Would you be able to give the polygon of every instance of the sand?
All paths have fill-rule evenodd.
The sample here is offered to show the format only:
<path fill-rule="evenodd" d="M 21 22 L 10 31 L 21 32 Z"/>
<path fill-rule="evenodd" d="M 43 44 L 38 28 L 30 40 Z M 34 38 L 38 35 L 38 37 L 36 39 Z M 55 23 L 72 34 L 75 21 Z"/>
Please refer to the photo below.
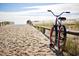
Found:
<path fill-rule="evenodd" d="M 33 27 L 29 25 L 25 24 L 27 25 L 8 25 L 1 27 L 0 28 L 0 56 L 50 56 L 55 55 L 50 49 L 48 46 L 49 44 L 49 39 L 48 39 L 39 31 Z"/>

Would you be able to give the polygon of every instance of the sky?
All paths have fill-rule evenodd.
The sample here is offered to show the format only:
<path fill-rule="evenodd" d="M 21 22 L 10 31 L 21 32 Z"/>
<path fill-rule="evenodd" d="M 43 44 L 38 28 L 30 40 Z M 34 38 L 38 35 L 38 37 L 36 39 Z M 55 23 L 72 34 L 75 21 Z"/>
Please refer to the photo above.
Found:
<path fill-rule="evenodd" d="M 16 23 L 14 24 L 26 24 L 26 21 L 29 20 L 35 21 L 36 20 L 42 21 L 45 20 L 49 20 L 56 21 L 54 20 L 55 18 L 52 14 L 47 11 L 47 10 L 51 10 L 56 14 L 58 15 L 59 14 L 62 12 L 68 11 L 72 12 L 69 14 L 65 14 L 61 15 L 64 16 L 68 19 L 73 19 L 77 18 L 75 19 L 79 18 L 79 4 L 77 3 L 0 3 L 0 21 L 12 21 Z"/>

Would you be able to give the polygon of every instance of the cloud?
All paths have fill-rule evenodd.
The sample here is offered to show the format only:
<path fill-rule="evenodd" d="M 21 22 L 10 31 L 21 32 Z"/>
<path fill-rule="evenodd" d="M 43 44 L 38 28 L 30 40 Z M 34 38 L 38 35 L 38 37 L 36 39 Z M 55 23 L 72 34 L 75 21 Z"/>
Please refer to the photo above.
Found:
<path fill-rule="evenodd" d="M 7 20 L 16 22 L 17 24 L 21 24 L 22 23 L 23 24 L 24 22 L 25 24 L 28 19 L 35 20 L 50 20 L 54 18 L 55 18 L 51 13 L 47 12 L 48 9 L 52 10 L 55 14 L 58 14 L 64 11 L 69 11 L 72 13 L 63 15 L 68 17 L 66 18 L 70 17 L 68 18 L 78 18 L 79 16 L 78 17 L 79 13 L 79 6 L 78 8 L 79 4 L 51 4 L 49 5 L 43 5 L 33 6 L 26 8 L 28 7 L 22 7 L 24 10 L 16 12 L 0 12 L 0 21 Z"/>
<path fill-rule="evenodd" d="M 79 4 L 75 3 L 74 4 L 72 3 L 70 4 L 60 4 L 52 5 L 40 6 L 36 6 L 33 8 L 39 8 L 40 12 L 47 12 L 48 9 L 52 10 L 53 12 L 57 12 L 68 11 L 75 12 L 73 11 L 78 12 L 79 12 L 79 6 L 78 8 Z"/>

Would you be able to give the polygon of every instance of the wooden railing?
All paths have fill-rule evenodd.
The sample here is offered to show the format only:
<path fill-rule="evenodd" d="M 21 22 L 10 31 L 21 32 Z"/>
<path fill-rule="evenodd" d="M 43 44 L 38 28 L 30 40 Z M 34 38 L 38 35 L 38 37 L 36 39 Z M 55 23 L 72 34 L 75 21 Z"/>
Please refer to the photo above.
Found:
<path fill-rule="evenodd" d="M 69 30 L 67 29 L 66 33 L 67 32 L 67 34 L 73 35 L 72 37 L 74 37 L 73 39 L 72 38 L 71 39 L 69 35 L 67 36 L 67 42 L 66 43 L 67 43 L 66 50 L 65 52 L 67 52 L 68 54 L 70 54 L 70 55 L 79 55 L 79 31 Z M 33 26 L 39 30 L 40 29 L 41 32 L 42 32 L 43 34 L 45 34 L 46 30 L 50 31 L 50 28 L 44 26 Z M 47 36 L 47 37 L 50 38 Z M 71 45 L 73 45 L 71 46 Z M 49 34 L 48 34 L 49 35 Z M 71 41 L 70 41 L 71 40 Z M 73 41 L 74 41 L 74 42 Z M 73 42 L 73 43 L 72 42 Z M 73 47 L 72 47 L 73 46 Z M 71 51 L 72 50 L 72 51 Z"/>
<path fill-rule="evenodd" d="M 46 30 L 50 30 L 51 29 L 44 26 L 34 26 L 35 28 L 40 29 L 42 30 L 40 30 L 44 35 Z"/>
<path fill-rule="evenodd" d="M 69 30 L 67 28 L 67 32 L 66 30 L 67 34 L 75 35 L 79 36 L 79 31 Z M 34 27 L 39 29 L 40 28 L 43 30 L 39 30 L 44 34 L 46 29 L 47 30 L 50 30 L 50 28 L 43 26 L 34 26 Z"/>

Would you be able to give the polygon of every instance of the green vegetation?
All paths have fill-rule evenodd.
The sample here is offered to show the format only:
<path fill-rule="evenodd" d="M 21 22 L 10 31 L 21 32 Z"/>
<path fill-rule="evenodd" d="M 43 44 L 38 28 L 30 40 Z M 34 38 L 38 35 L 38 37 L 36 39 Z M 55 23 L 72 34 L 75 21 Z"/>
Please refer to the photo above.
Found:
<path fill-rule="evenodd" d="M 14 24 L 14 22 L 4 21 L 2 22 L 0 22 L 0 26 L 2 26 L 10 24 Z"/>
<path fill-rule="evenodd" d="M 67 24 L 63 24 L 65 25 L 67 29 L 75 30 L 79 30 L 79 21 L 76 21 L 72 24 L 68 24 L 70 23 Z M 52 21 L 48 21 L 46 22 L 44 21 L 39 24 L 34 24 L 37 26 L 43 26 L 49 28 L 51 28 L 53 25 Z"/>
<path fill-rule="evenodd" d="M 77 38 L 67 37 L 67 43 L 66 41 L 65 52 L 66 50 L 69 54 L 70 52 L 70 55 L 79 55 L 79 38 Z M 79 22 L 75 22 L 72 24 L 65 24 L 66 28 L 69 29 L 74 30 L 78 30 L 79 32 Z M 36 25 L 37 26 L 42 26 L 46 27 L 51 28 L 53 24 L 51 23 L 53 22 L 44 22 Z M 41 28 L 40 29 L 41 31 Z M 74 37 L 75 37 L 75 36 L 74 35 Z"/>
<path fill-rule="evenodd" d="M 47 22 L 44 21 L 39 24 L 35 24 L 35 26 L 43 26 L 49 28 L 51 28 L 53 24 L 51 21 L 47 21 Z"/>
<path fill-rule="evenodd" d="M 78 44 L 78 39 L 74 39 L 74 40 L 71 38 L 67 38 L 67 40 L 65 50 L 66 51 L 71 55 L 79 55 L 79 51 Z M 77 40 L 77 41 L 76 42 L 76 40 Z"/>
<path fill-rule="evenodd" d="M 72 24 L 65 24 L 66 28 L 69 29 L 75 30 L 79 30 L 79 21 L 76 21 Z"/>

